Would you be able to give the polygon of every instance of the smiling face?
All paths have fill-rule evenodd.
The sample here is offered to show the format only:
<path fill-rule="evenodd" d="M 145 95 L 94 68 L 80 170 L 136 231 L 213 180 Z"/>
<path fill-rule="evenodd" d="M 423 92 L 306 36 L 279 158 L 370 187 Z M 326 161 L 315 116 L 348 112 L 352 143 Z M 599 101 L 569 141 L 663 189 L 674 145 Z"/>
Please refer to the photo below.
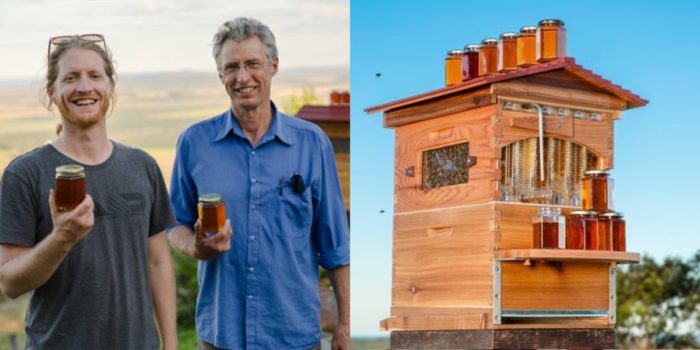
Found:
<path fill-rule="evenodd" d="M 230 98 L 234 113 L 238 114 L 269 106 L 270 102 L 271 81 L 273 76 L 277 73 L 278 65 L 278 59 L 272 60 L 268 58 L 265 46 L 257 37 L 254 36 L 239 42 L 228 40 L 223 44 L 219 60 L 219 76 Z"/>
<path fill-rule="evenodd" d="M 57 79 L 48 92 L 49 96 L 54 104 L 58 107 L 65 123 L 69 123 L 84 129 L 103 121 L 110 104 L 110 99 L 113 95 L 114 85 L 105 72 L 104 60 L 94 51 L 77 47 L 66 50 L 57 65 L 58 71 Z"/>

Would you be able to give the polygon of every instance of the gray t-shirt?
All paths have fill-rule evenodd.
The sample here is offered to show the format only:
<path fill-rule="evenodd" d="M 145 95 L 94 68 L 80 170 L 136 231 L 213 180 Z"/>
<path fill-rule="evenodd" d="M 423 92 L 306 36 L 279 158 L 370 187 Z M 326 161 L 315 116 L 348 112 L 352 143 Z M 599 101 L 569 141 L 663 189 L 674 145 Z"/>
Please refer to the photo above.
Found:
<path fill-rule="evenodd" d="M 151 289 L 148 272 L 148 239 L 174 223 L 166 188 L 160 170 L 152 157 L 140 150 L 114 142 L 114 149 L 107 161 L 95 166 L 85 165 L 86 190 L 94 199 L 95 224 L 89 234 L 75 245 L 47 282 L 32 292 L 26 319 L 27 349 L 158 349 L 159 343 L 153 312 Z M 0 243 L 32 247 L 48 235 L 53 227 L 48 203 L 49 189 L 55 188 L 55 167 L 67 164 L 80 164 L 57 151 L 52 145 L 46 145 L 18 157 L 8 165 L 0 182 Z"/>

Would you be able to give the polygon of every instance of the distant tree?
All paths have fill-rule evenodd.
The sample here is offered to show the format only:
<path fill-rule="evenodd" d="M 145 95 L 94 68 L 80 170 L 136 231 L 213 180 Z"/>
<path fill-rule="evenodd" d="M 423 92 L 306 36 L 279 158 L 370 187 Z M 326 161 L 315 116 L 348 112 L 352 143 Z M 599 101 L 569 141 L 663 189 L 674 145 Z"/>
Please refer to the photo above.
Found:
<path fill-rule="evenodd" d="M 319 99 L 312 87 L 304 87 L 300 95 L 294 94 L 288 96 L 282 99 L 280 109 L 285 113 L 291 115 L 295 115 L 304 105 L 311 104 L 319 104 Z"/>
<path fill-rule="evenodd" d="M 693 257 L 686 261 L 675 257 L 667 257 L 660 264 L 645 256 L 639 263 L 620 269 L 617 278 L 617 334 L 618 346 L 625 348 L 650 349 L 669 348 L 700 348 L 700 249 Z"/>

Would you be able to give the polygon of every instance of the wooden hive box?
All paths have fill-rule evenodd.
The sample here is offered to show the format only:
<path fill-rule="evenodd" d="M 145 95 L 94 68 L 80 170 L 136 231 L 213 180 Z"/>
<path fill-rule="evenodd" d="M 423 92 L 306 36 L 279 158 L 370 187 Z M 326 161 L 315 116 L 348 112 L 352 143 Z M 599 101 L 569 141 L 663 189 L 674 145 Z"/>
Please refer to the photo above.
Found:
<path fill-rule="evenodd" d="M 366 109 L 367 113 L 384 112 L 384 127 L 395 128 L 395 196 L 393 242 L 392 315 L 381 322 L 382 329 L 396 331 L 423 331 L 533 329 L 613 329 L 615 321 L 615 264 L 639 261 L 639 253 L 545 249 L 532 249 L 532 218 L 543 204 L 502 201 L 504 147 L 538 136 L 538 113 L 532 110 L 534 103 L 544 107 L 544 134 L 546 138 L 566 141 L 588 150 L 596 156 L 594 168 L 613 168 L 614 123 L 625 109 L 643 106 L 647 101 L 578 65 L 573 58 L 560 58 L 549 62 L 510 72 L 483 77 L 416 96 Z M 564 215 L 579 207 L 568 205 L 547 205 L 561 208 Z"/>

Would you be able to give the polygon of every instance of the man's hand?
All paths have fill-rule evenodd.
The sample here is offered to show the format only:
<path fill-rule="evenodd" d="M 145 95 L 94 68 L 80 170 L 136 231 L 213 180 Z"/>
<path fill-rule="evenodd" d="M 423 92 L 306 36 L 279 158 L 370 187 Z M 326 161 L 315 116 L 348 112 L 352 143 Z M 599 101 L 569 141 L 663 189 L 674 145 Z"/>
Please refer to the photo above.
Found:
<path fill-rule="evenodd" d="M 71 247 L 88 235 L 94 224 L 94 203 L 90 195 L 86 194 L 84 199 L 77 207 L 70 211 L 58 211 L 55 204 L 55 192 L 51 188 L 49 198 L 49 203 L 53 227 L 53 233 L 59 241 Z"/>
<path fill-rule="evenodd" d="M 201 229 L 201 219 L 198 219 L 194 226 L 195 234 L 195 248 L 194 257 L 201 260 L 210 260 L 222 254 L 230 249 L 230 240 L 233 234 L 229 219 L 226 220 L 224 225 L 221 230 L 212 236 L 206 237 Z"/>
<path fill-rule="evenodd" d="M 331 349 L 334 350 L 350 350 L 349 325 L 344 325 L 338 324 L 334 332 L 332 340 Z"/>

